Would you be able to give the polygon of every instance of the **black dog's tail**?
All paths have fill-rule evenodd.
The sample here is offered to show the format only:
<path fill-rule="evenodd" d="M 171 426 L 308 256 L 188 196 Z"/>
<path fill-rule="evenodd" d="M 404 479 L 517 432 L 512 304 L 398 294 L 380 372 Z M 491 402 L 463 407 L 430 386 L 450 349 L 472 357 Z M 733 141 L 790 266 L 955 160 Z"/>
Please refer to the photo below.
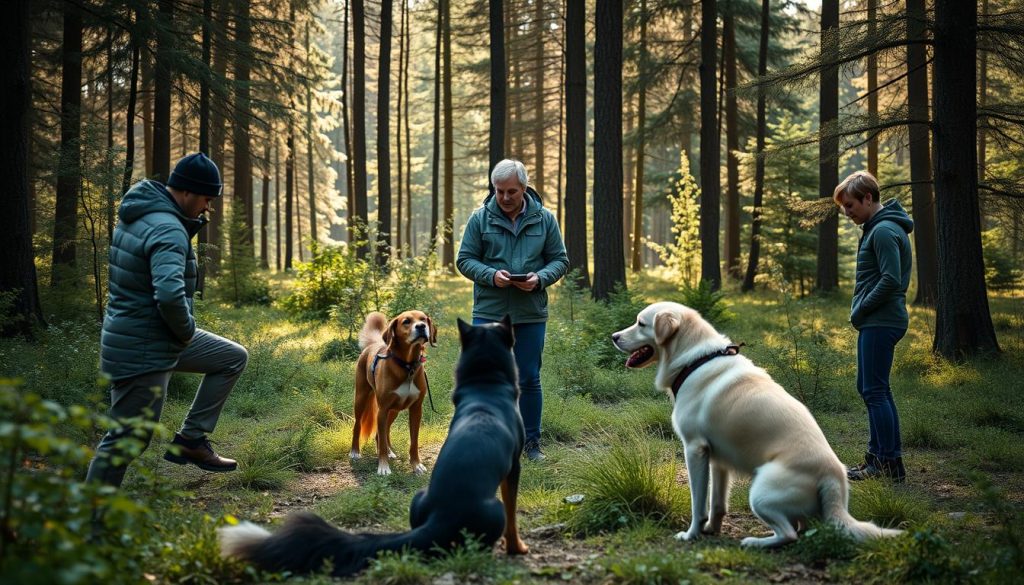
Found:
<path fill-rule="evenodd" d="M 308 573 L 322 570 L 326 562 L 331 562 L 334 576 L 346 576 L 361 571 L 380 551 L 398 551 L 406 547 L 427 552 L 432 544 L 420 534 L 421 529 L 395 534 L 352 534 L 336 529 L 314 513 L 304 512 L 289 516 L 282 528 L 273 534 L 261 527 L 247 522 L 218 529 L 222 555 L 226 557 L 235 557 L 249 562 L 262 569 L 275 572 L 290 571 L 297 573 Z"/>

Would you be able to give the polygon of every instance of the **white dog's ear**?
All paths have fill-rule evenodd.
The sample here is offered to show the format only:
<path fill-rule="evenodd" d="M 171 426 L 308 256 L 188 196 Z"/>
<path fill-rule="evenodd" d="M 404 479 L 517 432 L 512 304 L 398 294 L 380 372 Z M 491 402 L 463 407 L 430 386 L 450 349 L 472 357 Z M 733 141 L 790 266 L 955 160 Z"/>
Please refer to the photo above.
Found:
<path fill-rule="evenodd" d="M 658 313 L 655 317 L 655 321 L 654 325 L 656 342 L 660 345 L 663 345 L 677 333 L 680 325 L 680 320 L 679 316 L 670 312 L 665 311 Z"/>

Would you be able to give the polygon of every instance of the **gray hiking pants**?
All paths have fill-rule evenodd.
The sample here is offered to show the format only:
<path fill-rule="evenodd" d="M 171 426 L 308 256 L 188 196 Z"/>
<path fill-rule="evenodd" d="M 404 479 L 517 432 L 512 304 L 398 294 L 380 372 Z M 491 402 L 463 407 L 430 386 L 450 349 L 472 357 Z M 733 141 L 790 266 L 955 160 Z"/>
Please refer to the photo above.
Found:
<path fill-rule="evenodd" d="M 194 338 L 181 354 L 174 370 L 148 373 L 114 382 L 111 387 L 111 406 L 108 415 L 118 422 L 120 426 L 107 432 L 98 445 L 87 475 L 86 481 L 98 481 L 117 487 L 122 483 L 128 464 L 149 446 L 153 431 L 152 426 L 139 424 L 144 421 L 155 423 L 159 421 L 170 378 L 174 371 L 205 374 L 179 433 L 184 439 L 200 438 L 213 431 L 226 400 L 237 380 L 246 367 L 248 356 L 246 349 L 237 343 L 198 328 Z"/>

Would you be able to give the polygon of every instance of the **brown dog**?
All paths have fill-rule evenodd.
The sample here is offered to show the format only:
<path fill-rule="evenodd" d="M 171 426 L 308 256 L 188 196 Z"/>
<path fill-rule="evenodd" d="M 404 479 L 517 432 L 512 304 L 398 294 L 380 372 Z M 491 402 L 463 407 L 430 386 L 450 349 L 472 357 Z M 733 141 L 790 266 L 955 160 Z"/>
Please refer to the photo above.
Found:
<path fill-rule="evenodd" d="M 424 347 L 427 343 L 436 346 L 436 329 L 429 316 L 420 311 L 411 310 L 401 313 L 388 324 L 385 316 L 377 311 L 369 314 L 359 335 L 359 344 L 363 350 L 358 359 L 355 379 L 354 422 L 350 459 L 360 459 L 360 445 L 376 432 L 379 476 L 391 474 L 389 458 L 397 457 L 391 448 L 390 427 L 401 410 L 408 409 L 410 414 L 410 466 L 415 474 L 422 474 L 426 469 L 420 462 L 418 447 L 418 435 L 422 413 L 423 400 L 427 392 L 427 380 L 422 364 L 425 359 Z"/>

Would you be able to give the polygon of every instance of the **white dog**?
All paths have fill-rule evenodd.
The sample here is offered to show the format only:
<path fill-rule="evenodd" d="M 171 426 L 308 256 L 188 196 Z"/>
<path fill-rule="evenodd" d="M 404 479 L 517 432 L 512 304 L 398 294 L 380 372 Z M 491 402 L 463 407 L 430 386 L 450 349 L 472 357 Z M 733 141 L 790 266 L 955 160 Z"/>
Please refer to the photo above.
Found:
<path fill-rule="evenodd" d="M 743 546 L 773 547 L 796 541 L 798 529 L 806 526 L 807 519 L 817 517 L 833 523 L 858 540 L 900 534 L 900 530 L 886 529 L 853 518 L 847 510 L 849 489 L 845 469 L 807 408 L 783 389 L 762 369 L 756 366 L 694 310 L 676 303 L 660 302 L 641 310 L 634 325 L 612 335 L 613 344 L 620 350 L 631 354 L 626 367 L 639 368 L 658 362 L 655 384 L 673 399 L 672 426 L 684 444 L 692 503 L 692 523 L 687 531 L 677 533 L 676 539 L 693 540 L 704 534 L 719 534 L 727 508 L 732 472 L 752 475 L 749 499 L 752 512 L 775 532 L 770 538 L 744 537 Z M 707 503 L 710 482 L 710 517 Z"/>

